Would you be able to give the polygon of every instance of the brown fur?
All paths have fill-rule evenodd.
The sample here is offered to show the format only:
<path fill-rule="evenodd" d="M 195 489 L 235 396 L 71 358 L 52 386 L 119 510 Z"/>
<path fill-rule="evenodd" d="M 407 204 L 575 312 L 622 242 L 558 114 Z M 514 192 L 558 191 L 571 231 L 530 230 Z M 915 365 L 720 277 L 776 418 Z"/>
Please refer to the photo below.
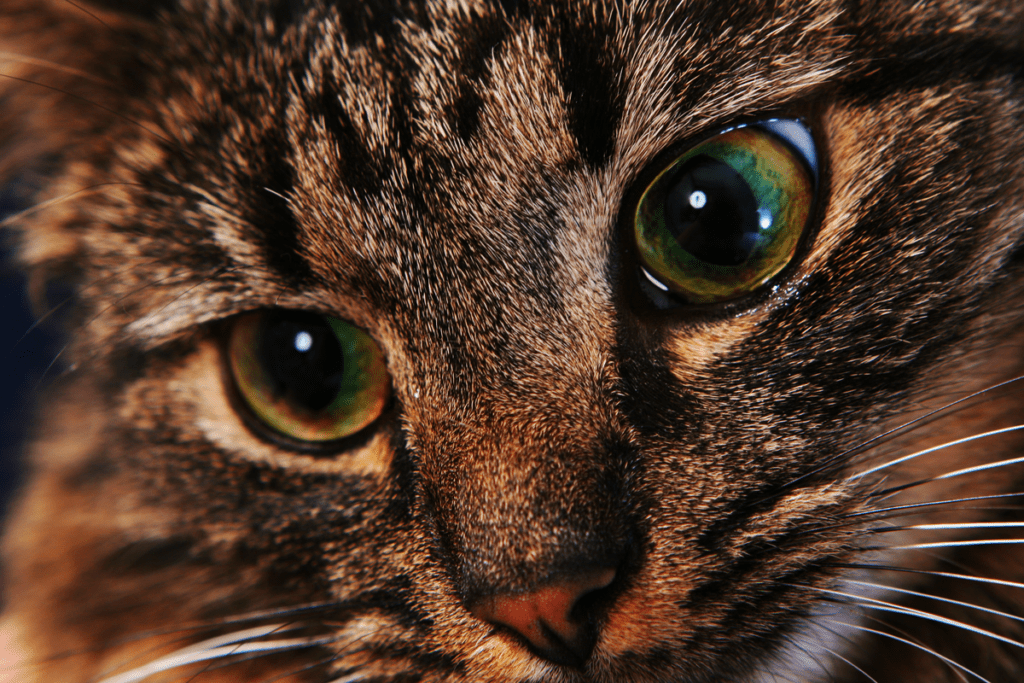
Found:
<path fill-rule="evenodd" d="M 1015 497 L 863 515 L 883 507 L 1018 492 L 1024 471 L 1014 465 L 918 485 L 918 480 L 1018 456 L 1023 441 L 1013 433 L 943 449 L 862 478 L 850 476 L 926 447 L 1018 423 L 1024 411 L 1020 382 L 999 388 L 894 435 L 907 421 L 1021 374 L 1024 308 L 1024 85 L 1024 15 L 1014 2 L 750 2 L 528 3 L 192 1 L 129 13 L 50 0 L 0 2 L 0 174 L 37 186 L 30 209 L 8 220 L 37 293 L 52 276 L 74 280 L 78 305 L 65 374 L 43 398 L 42 425 L 29 450 L 33 474 L 7 527 L 5 634 L 18 658 L 17 681 L 92 681 L 137 667 L 200 640 L 265 624 L 286 624 L 282 637 L 323 636 L 318 646 L 239 662 L 221 658 L 198 681 L 586 681 L 957 681 L 958 664 L 994 682 L 1024 678 L 1024 650 L 988 635 L 925 619 L 911 607 L 1021 642 L 1020 622 L 964 606 L 850 583 L 864 580 L 1024 616 L 1024 589 L 947 576 L 1024 581 L 1020 545 L 911 549 L 891 546 L 1017 536 L 1012 528 L 876 533 L 881 526 L 1021 519 Z M 627 220 L 641 183 L 658 161 L 734 123 L 801 116 L 813 132 L 823 165 L 814 226 L 795 264 L 770 286 L 731 304 L 660 309 L 640 290 Z M 224 339 L 234 314 L 274 306 L 339 316 L 366 330 L 385 352 L 394 402 L 368 435 L 331 452 L 289 447 L 242 420 L 224 364 Z M 527 593 L 584 567 L 608 565 L 618 573 L 587 609 L 597 645 L 585 665 L 565 666 L 541 658 L 516 635 L 472 616 L 471 606 L 497 593 Z M 190 680 L 198 665 L 159 674 L 151 680 Z M 872 598 L 904 605 L 881 612 Z"/>

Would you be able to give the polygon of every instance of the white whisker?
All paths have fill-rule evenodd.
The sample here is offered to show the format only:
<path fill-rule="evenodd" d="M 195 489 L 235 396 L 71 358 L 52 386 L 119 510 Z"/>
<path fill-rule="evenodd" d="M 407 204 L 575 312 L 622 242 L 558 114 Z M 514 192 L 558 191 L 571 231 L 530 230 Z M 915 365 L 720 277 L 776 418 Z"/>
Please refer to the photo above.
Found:
<path fill-rule="evenodd" d="M 949 578 L 1000 586 L 1007 587 L 1024 589 L 1024 583 L 1012 581 L 945 572 L 931 570 L 913 569 L 889 565 L 876 565 L 860 563 L 855 563 L 847 566 L 851 568 L 869 570 L 894 571 L 912 573 L 945 578 Z"/>
<path fill-rule="evenodd" d="M 1015 493 L 996 494 L 981 496 L 977 496 L 907 504 L 863 511 L 852 513 L 844 516 L 847 518 L 854 518 L 873 515 L 882 515 L 886 513 L 899 511 L 933 507 L 950 504 L 1007 498 L 1024 498 L 1024 492 L 1013 492 Z"/>
<path fill-rule="evenodd" d="M 820 473 L 835 463 L 845 461 L 899 436 L 926 425 L 932 421 L 938 419 L 970 405 L 972 401 L 1024 380 L 1024 374 L 985 388 L 955 400 L 875 436 L 870 438 L 857 446 L 847 449 L 829 458 L 821 465 L 810 472 L 800 475 L 786 484 L 783 488 L 788 488 L 810 476 Z M 862 476 L 867 473 L 862 473 L 853 477 Z"/>
<path fill-rule="evenodd" d="M 789 642 L 804 654 L 811 661 L 827 675 L 831 678 L 833 678 L 830 668 L 823 663 L 820 658 L 820 652 L 818 653 L 813 652 L 797 643 L 795 639 L 789 638 Z M 826 651 L 831 653 L 831 651 L 819 644 L 820 647 Z"/>
<path fill-rule="evenodd" d="M 871 529 L 872 533 L 887 533 L 895 531 L 916 530 L 940 530 L 973 529 L 1012 528 L 1019 528 L 1024 527 L 1024 522 L 968 522 L 966 523 L 939 523 L 899 526 L 880 529 Z"/>
<path fill-rule="evenodd" d="M 196 652 L 201 652 L 225 645 L 255 639 L 273 634 L 278 634 L 303 627 L 302 625 L 284 624 L 272 624 L 233 632 L 201 641 L 174 651 L 175 655 L 186 655 Z M 101 679 L 112 675 L 115 671 L 126 668 L 130 663 L 146 657 L 161 646 L 155 646 L 129 660 L 98 674 L 97 678 Z"/>
<path fill-rule="evenodd" d="M 100 683 L 136 683 L 158 673 L 187 665 L 218 658 L 249 653 L 269 653 L 314 647 L 332 642 L 333 637 L 321 637 L 317 638 L 300 638 L 240 643 L 188 652 L 178 652 L 161 658 L 125 673 L 103 679 Z"/>
<path fill-rule="evenodd" d="M 1024 457 L 1014 458 L 958 470 L 934 477 L 934 480 L 943 480 L 978 472 L 1021 463 L 1024 463 Z"/>
<path fill-rule="evenodd" d="M 934 656 L 949 665 L 963 672 L 976 678 L 984 683 L 992 683 L 992 682 L 968 668 L 926 646 L 898 636 L 882 631 L 857 624 L 851 624 L 843 622 L 835 622 L 836 624 L 885 637 L 905 644 L 925 652 Z"/>
<path fill-rule="evenodd" d="M 1024 429 L 1024 424 L 1020 424 L 1009 427 L 973 435 L 934 446 L 893 460 L 848 477 L 846 481 L 852 481 L 930 453 L 984 438 Z"/>
<path fill-rule="evenodd" d="M 1024 622 L 1024 617 L 1019 616 L 1002 611 L 977 605 L 970 603 L 903 588 L 868 582 L 851 579 L 847 579 L 846 582 L 860 585 L 885 591 L 891 591 L 903 594 L 916 596 L 988 613 L 1001 617 L 1017 621 Z"/>
<path fill-rule="evenodd" d="M 331 681 L 328 683 L 356 683 L 367 678 L 366 674 L 357 673 L 353 673 Z"/>
<path fill-rule="evenodd" d="M 944 624 L 991 638 L 1016 647 L 1024 649 L 1024 644 L 993 632 L 959 621 L 928 612 L 886 601 L 836 590 L 817 587 L 808 587 L 818 592 L 839 596 L 851 599 L 853 604 L 868 608 L 899 614 L 914 616 L 931 621 Z"/>
<path fill-rule="evenodd" d="M 255 639 L 269 635 L 295 630 L 302 627 L 302 625 L 272 624 L 235 632 L 211 638 L 178 650 L 176 654 L 187 654 L 215 649 L 221 646 Z"/>
<path fill-rule="evenodd" d="M 1024 543 L 1024 539 L 982 539 L 980 540 L 955 541 L 886 546 L 887 549 L 913 550 L 916 549 L 941 548 L 964 547 L 996 545 L 1014 545 Z"/>
<path fill-rule="evenodd" d="M 878 681 L 860 667 L 836 651 L 824 646 L 820 646 L 833 657 L 843 662 L 861 674 L 872 683 L 878 683 Z M 831 632 L 832 632 L 832 629 L 826 629 Z"/>

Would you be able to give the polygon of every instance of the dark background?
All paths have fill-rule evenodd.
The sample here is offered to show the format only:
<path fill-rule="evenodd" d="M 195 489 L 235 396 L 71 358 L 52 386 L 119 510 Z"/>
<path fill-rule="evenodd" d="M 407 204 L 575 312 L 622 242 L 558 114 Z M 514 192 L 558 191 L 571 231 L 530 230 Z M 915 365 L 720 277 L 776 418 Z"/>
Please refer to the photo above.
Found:
<path fill-rule="evenodd" d="M 35 320 L 26 299 L 24 278 L 12 265 L 13 236 L 0 226 L 0 515 L 5 512 L 11 496 L 19 484 L 23 470 L 21 465 L 22 443 L 34 424 L 35 402 L 34 396 L 54 371 L 59 372 L 60 363 L 55 363 L 48 373 L 46 369 L 61 348 L 54 326 L 43 326 L 31 329 Z M 11 194 L 0 187 L 0 220 L 19 209 L 19 204 Z"/>

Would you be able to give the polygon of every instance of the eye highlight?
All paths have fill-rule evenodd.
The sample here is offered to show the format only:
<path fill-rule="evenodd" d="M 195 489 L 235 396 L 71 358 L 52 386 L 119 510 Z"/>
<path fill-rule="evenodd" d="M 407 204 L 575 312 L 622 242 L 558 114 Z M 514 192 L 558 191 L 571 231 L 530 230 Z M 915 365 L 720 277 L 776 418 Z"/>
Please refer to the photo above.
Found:
<path fill-rule="evenodd" d="M 691 303 L 714 303 L 734 299 L 757 289 L 779 273 L 795 256 L 808 222 L 815 195 L 815 180 L 812 173 L 817 164 L 810 135 L 798 121 L 788 121 L 730 129 L 696 146 L 670 162 L 646 187 L 636 207 L 633 224 L 635 241 L 644 273 L 654 284 Z M 783 138 L 788 133 L 799 139 Z"/>
<path fill-rule="evenodd" d="M 383 356 L 377 345 L 365 332 L 340 319 L 303 311 L 272 309 L 245 314 L 234 320 L 227 347 L 230 369 L 239 394 L 254 416 L 264 425 L 279 434 L 304 442 L 323 443 L 353 435 L 374 422 L 382 414 L 390 395 L 390 383 Z"/>

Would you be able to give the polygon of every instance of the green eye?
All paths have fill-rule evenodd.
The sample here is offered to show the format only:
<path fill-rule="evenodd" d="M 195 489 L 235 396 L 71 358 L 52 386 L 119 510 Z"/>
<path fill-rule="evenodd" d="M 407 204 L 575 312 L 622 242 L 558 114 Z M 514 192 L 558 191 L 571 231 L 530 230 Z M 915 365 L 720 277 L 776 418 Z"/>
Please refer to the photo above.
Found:
<path fill-rule="evenodd" d="M 389 378 L 381 351 L 365 332 L 337 318 L 300 311 L 275 309 L 244 314 L 234 321 L 228 345 L 229 364 L 239 393 L 252 412 L 263 424 L 282 435 L 306 442 L 327 442 L 355 434 L 376 420 L 385 408 L 390 392 Z"/>
<path fill-rule="evenodd" d="M 722 302 L 753 291 L 779 273 L 793 259 L 807 225 L 816 186 L 810 169 L 816 165 L 810 134 L 797 121 L 773 120 L 763 125 L 731 129 L 691 149 L 673 161 L 653 179 L 639 200 L 634 217 L 635 238 L 645 275 L 659 288 L 672 291 L 690 303 Z M 791 145 L 766 127 L 797 138 Z"/>

